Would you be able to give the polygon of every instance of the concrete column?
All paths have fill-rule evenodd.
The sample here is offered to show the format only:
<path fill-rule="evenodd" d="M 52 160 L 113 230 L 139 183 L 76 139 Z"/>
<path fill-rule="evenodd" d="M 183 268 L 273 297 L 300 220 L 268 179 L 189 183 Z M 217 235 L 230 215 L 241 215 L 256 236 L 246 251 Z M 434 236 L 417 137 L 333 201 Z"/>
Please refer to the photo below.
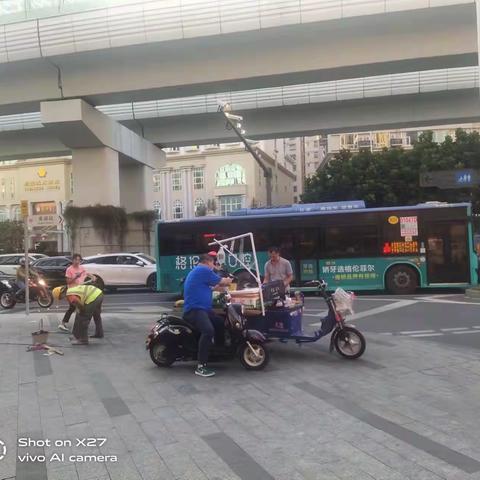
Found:
<path fill-rule="evenodd" d="M 173 218 L 172 209 L 172 201 L 171 197 L 172 189 L 172 185 L 171 170 L 165 172 L 164 182 L 165 200 L 165 220 L 170 220 Z"/>
<path fill-rule="evenodd" d="M 97 204 L 120 206 L 120 193 L 119 156 L 117 152 L 107 147 L 99 147 L 97 148 L 81 148 L 72 150 L 73 193 L 72 197 L 74 205 L 79 207 Z"/>
<path fill-rule="evenodd" d="M 184 191 L 184 200 L 183 198 L 184 206 L 184 218 L 193 218 L 193 201 L 192 196 L 193 186 L 192 167 L 186 167 L 182 172 L 182 179 Z"/>
<path fill-rule="evenodd" d="M 161 195 L 162 215 L 162 219 L 165 220 L 168 218 L 167 215 L 167 187 L 166 189 L 167 181 L 167 172 L 163 171 L 161 173 L 160 187 L 161 189 Z"/>
<path fill-rule="evenodd" d="M 153 207 L 153 171 L 152 169 L 137 162 L 120 162 L 119 170 L 120 188 L 120 203 L 125 209 L 129 213 L 137 211 L 151 210 Z"/>

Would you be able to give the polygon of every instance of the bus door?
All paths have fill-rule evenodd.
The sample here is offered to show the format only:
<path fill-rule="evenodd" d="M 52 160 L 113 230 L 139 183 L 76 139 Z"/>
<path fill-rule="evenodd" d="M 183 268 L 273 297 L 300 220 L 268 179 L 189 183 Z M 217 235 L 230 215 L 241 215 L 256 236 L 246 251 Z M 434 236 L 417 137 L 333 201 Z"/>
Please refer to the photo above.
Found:
<path fill-rule="evenodd" d="M 469 264 L 468 235 L 467 223 L 463 222 L 451 222 L 445 223 L 439 222 L 437 223 L 428 223 L 426 231 L 427 235 L 426 240 L 427 267 L 428 283 L 433 284 L 458 283 L 470 283 Z"/>

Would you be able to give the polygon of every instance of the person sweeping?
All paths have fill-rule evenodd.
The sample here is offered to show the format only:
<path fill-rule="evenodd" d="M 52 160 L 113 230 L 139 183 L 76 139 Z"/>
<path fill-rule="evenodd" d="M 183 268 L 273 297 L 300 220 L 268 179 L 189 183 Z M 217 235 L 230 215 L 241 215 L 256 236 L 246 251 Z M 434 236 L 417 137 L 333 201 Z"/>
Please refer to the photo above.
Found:
<path fill-rule="evenodd" d="M 64 286 L 53 289 L 52 294 L 57 301 L 65 296 L 70 306 L 74 306 L 76 310 L 76 314 L 72 332 L 71 345 L 88 345 L 89 342 L 88 331 L 89 324 L 93 316 L 95 327 L 95 333 L 90 338 L 103 338 L 104 335 L 101 314 L 102 305 L 104 296 L 102 290 L 92 285 L 79 285 L 68 288 Z"/>

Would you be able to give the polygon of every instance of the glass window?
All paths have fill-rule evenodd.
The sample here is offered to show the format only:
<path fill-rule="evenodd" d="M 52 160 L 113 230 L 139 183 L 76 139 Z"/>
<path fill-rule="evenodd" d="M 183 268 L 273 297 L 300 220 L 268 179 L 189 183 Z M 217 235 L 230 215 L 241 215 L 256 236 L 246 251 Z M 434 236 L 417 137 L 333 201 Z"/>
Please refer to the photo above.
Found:
<path fill-rule="evenodd" d="M 6 207 L 0 207 L 0 221 L 5 221 L 9 219 L 8 211 Z"/>
<path fill-rule="evenodd" d="M 204 188 L 204 169 L 200 167 L 198 168 L 194 168 L 193 171 L 193 186 L 195 190 L 199 190 Z"/>
<path fill-rule="evenodd" d="M 156 199 L 153 203 L 153 209 L 157 214 L 157 218 L 161 220 L 162 214 L 161 202 L 157 200 Z"/>
<path fill-rule="evenodd" d="M 183 203 L 179 200 L 175 200 L 173 206 L 173 218 L 175 219 L 179 219 L 183 218 Z"/>
<path fill-rule="evenodd" d="M 153 177 L 153 191 L 156 192 L 160 192 L 161 186 L 161 174 L 154 174 Z"/>
<path fill-rule="evenodd" d="M 201 210 L 205 210 L 206 208 L 204 200 L 200 198 L 197 198 L 194 203 L 194 208 L 195 216 L 200 216 Z"/>
<path fill-rule="evenodd" d="M 138 261 L 141 261 L 139 259 L 133 256 L 127 255 L 119 255 L 117 258 L 117 264 L 124 265 L 136 265 Z"/>
<path fill-rule="evenodd" d="M 245 170 L 241 165 L 237 164 L 228 164 L 219 168 L 216 172 L 216 186 L 221 187 L 231 186 L 236 185 L 242 185 L 246 184 L 246 174 Z"/>
<path fill-rule="evenodd" d="M 226 216 L 228 212 L 238 209 L 242 208 L 243 204 L 243 195 L 230 195 L 228 196 L 219 196 L 218 200 L 220 211 L 220 216 Z"/>
<path fill-rule="evenodd" d="M 12 217 L 11 215 L 12 220 L 19 221 L 21 218 L 20 210 L 20 206 L 18 205 L 13 205 L 12 208 Z"/>
<path fill-rule="evenodd" d="M 15 180 L 16 179 L 12 178 L 10 180 L 10 189 L 11 199 L 14 199 L 15 197 L 16 190 L 15 187 Z"/>
<path fill-rule="evenodd" d="M 73 177 L 73 173 L 70 173 L 70 193 L 73 194 L 74 192 L 74 186 Z"/>
<path fill-rule="evenodd" d="M 174 171 L 171 176 L 172 182 L 172 189 L 175 191 L 181 191 L 182 189 L 182 172 L 180 171 Z"/>
<path fill-rule="evenodd" d="M 2 201 L 6 199 L 6 182 L 5 178 L 2 178 L 0 188 Z"/>
<path fill-rule="evenodd" d="M 360 257 L 373 256 L 378 256 L 378 231 L 376 225 L 345 225 L 343 226 L 327 226 L 325 230 L 325 251 L 321 256 L 325 258 Z"/>
<path fill-rule="evenodd" d="M 173 232 L 163 231 L 160 228 L 159 233 L 159 251 L 161 256 L 191 254 L 196 251 L 195 244 L 195 239 L 192 233 Z"/>

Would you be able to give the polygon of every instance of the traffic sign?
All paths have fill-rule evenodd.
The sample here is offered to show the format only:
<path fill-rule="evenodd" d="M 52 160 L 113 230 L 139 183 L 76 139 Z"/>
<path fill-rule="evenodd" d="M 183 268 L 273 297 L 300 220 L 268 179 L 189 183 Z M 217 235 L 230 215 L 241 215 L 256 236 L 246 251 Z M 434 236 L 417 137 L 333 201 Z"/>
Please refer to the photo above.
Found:
<path fill-rule="evenodd" d="M 24 218 L 28 217 L 29 213 L 28 208 L 28 201 L 26 200 L 21 200 L 20 208 L 21 212 L 21 217 Z"/>
<path fill-rule="evenodd" d="M 471 169 L 461 169 L 457 170 L 433 171 L 420 174 L 420 187 L 436 187 L 442 189 L 469 188 L 480 184 L 480 171 Z"/>

